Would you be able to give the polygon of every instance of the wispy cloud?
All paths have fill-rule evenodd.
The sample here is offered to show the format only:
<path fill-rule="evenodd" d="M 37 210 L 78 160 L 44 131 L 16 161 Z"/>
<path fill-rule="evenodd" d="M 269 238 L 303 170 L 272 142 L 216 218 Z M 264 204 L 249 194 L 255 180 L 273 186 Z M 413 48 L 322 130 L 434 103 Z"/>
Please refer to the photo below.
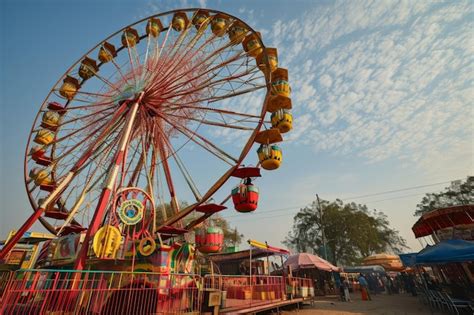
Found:
<path fill-rule="evenodd" d="M 474 69 L 473 8 L 470 2 L 442 3 L 402 1 L 398 2 L 348 2 L 344 1 L 318 8 L 292 21 L 277 20 L 265 40 L 279 48 L 280 64 L 289 68 L 293 90 L 295 125 L 304 124 L 292 136 L 301 144 L 311 145 L 316 151 L 327 151 L 338 155 L 355 154 L 369 162 L 376 162 L 393 158 L 422 167 L 432 168 L 431 162 L 434 156 L 443 155 L 437 160 L 438 168 L 445 168 L 456 159 L 458 167 L 468 169 L 473 167 L 473 136 L 472 109 Z"/>

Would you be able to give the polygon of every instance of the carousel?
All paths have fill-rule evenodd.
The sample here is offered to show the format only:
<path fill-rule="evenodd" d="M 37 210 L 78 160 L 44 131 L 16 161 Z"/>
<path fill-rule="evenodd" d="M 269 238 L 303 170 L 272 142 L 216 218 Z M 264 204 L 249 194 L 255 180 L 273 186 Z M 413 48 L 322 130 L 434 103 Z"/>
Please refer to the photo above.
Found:
<path fill-rule="evenodd" d="M 226 209 L 230 200 L 236 212 L 247 213 L 258 209 L 259 190 L 255 183 L 263 170 L 278 170 L 283 160 L 282 135 L 292 129 L 290 89 L 287 70 L 279 66 L 277 48 L 265 47 L 261 34 L 239 18 L 219 11 L 203 9 L 182 9 L 154 15 L 122 28 L 93 47 L 67 69 L 50 91 L 40 107 L 31 129 L 25 154 L 24 180 L 32 214 L 1 248 L 0 261 L 4 263 L 11 260 L 22 239 L 35 222 L 39 221 L 53 237 L 44 242 L 33 268 L 9 271 L 3 278 L 0 314 L 31 314 L 136 314 L 200 312 L 203 298 L 203 282 L 196 259 L 223 250 L 224 232 L 210 222 L 209 217 Z M 234 183 L 224 199 L 216 202 L 215 195 L 227 183 Z M 208 295 L 208 305 L 219 305 L 214 296 Z"/>

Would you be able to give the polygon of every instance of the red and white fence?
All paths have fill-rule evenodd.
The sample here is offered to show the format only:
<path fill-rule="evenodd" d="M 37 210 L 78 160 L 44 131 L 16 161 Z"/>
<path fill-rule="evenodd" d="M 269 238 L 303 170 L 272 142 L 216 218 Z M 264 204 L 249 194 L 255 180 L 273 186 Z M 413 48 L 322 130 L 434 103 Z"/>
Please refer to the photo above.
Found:
<path fill-rule="evenodd" d="M 313 283 L 312 279 L 305 278 L 291 277 L 292 278 L 287 278 L 286 285 L 287 283 L 287 294 L 292 296 L 290 297 L 310 298 L 315 296 L 314 284 Z"/>
<path fill-rule="evenodd" d="M 202 277 L 195 275 L 144 273 L 108 272 L 82 271 L 84 272 L 48 270 L 15 271 L 6 288 L 0 305 L 0 314 L 134 314 L 161 314 L 199 312 L 201 301 L 199 286 Z"/>
<path fill-rule="evenodd" d="M 0 271 L 0 301 L 1 301 L 6 288 L 13 274 L 13 271 L 2 271 L 4 270 Z"/>
<path fill-rule="evenodd" d="M 20 271 L 0 273 L 0 314 L 56 315 L 64 314 L 167 314 L 198 313 L 216 303 L 210 296 L 214 292 L 221 296 L 216 302 L 226 309 L 262 305 L 294 298 L 309 298 L 315 294 L 311 279 L 300 278 L 288 278 L 276 276 L 242 276 L 208 275 L 201 277 L 197 275 L 183 274 L 138 273 L 109 271 L 29 270 L 18 270 Z"/>

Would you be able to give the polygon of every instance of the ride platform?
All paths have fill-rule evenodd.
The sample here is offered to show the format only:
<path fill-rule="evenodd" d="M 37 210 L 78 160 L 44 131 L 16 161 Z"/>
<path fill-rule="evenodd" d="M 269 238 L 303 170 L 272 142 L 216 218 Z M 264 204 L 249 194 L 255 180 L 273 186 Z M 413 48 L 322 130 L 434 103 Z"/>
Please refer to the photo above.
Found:
<path fill-rule="evenodd" d="M 308 300 L 307 298 L 296 298 L 287 300 L 263 301 L 256 301 L 250 304 L 230 306 L 225 308 L 221 309 L 219 313 L 222 314 L 250 314 L 255 313 L 277 309 L 287 306 L 299 304 L 304 302 Z"/>

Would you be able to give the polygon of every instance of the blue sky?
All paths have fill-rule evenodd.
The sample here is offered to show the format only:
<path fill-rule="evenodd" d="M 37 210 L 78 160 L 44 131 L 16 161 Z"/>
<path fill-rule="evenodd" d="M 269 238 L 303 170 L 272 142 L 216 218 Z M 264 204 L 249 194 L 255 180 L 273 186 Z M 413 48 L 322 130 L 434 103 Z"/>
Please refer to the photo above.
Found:
<path fill-rule="evenodd" d="M 238 215 L 230 209 L 223 214 L 247 237 L 279 245 L 291 227 L 293 216 L 300 207 L 311 202 L 317 192 L 322 199 L 341 198 L 350 202 L 351 197 L 422 185 L 432 186 L 354 200 L 386 213 L 393 227 L 399 230 L 414 250 L 421 248 L 409 230 L 416 220 L 412 213 L 425 192 L 440 191 L 449 181 L 472 175 L 474 166 L 473 87 L 474 70 L 473 5 L 468 2 L 386 1 L 133 1 L 3 1 L 0 5 L 2 38 L 0 64 L 1 128 L 0 141 L 1 159 L 0 236 L 4 237 L 10 229 L 19 226 L 31 212 L 23 184 L 23 157 L 28 134 L 37 111 L 47 93 L 67 68 L 93 45 L 124 26 L 147 16 L 179 7 L 207 7 L 234 14 L 261 32 L 265 45 L 278 48 L 280 65 L 289 69 L 295 119 L 293 132 L 284 138 L 284 164 L 278 171 L 268 172 L 258 181 L 261 191 L 261 202 L 256 214 Z M 222 142 L 232 140 L 231 135 L 223 135 Z M 205 171 L 196 174 L 205 177 Z M 217 195 L 226 196 L 226 190 Z"/>

